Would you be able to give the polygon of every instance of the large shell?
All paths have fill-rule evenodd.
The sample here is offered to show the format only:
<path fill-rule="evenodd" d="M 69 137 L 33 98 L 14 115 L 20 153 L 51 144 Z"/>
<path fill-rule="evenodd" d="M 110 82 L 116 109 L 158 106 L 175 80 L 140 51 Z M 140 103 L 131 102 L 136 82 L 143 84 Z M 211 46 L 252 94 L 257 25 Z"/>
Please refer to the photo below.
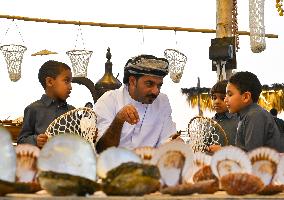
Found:
<path fill-rule="evenodd" d="M 212 173 L 211 167 L 208 165 L 207 165 L 203 167 L 196 172 L 193 176 L 193 182 L 196 183 L 201 181 L 210 180 L 218 180 L 216 176 Z"/>
<path fill-rule="evenodd" d="M 106 178 L 107 174 L 107 172 L 113 169 L 123 163 L 131 162 L 142 163 L 142 161 L 139 156 L 132 151 L 124 148 L 116 147 L 111 147 L 107 149 L 100 154 L 97 161 L 97 172 L 98 176 L 102 178 Z"/>
<path fill-rule="evenodd" d="M 229 194 L 232 195 L 239 195 L 252 194 L 256 193 L 260 191 L 264 188 L 264 185 L 260 178 L 256 176 L 250 174 L 244 173 L 236 173 L 232 174 L 229 174 L 224 176 L 220 179 L 222 188 L 223 189 Z"/>
<path fill-rule="evenodd" d="M 284 185 L 278 185 L 270 184 L 266 186 L 259 192 L 258 193 L 258 194 L 263 195 L 273 195 L 281 192 L 284 191 Z"/>
<path fill-rule="evenodd" d="M 33 145 L 27 144 L 20 144 L 16 146 L 15 151 L 16 149 L 17 160 L 16 179 L 16 181 L 21 182 L 35 182 L 36 180 L 37 166 L 37 159 L 39 155 L 40 149 L 37 147 Z"/>
<path fill-rule="evenodd" d="M 195 152 L 197 153 L 194 153 L 193 161 L 193 165 L 186 169 L 183 170 L 185 170 L 184 174 L 183 181 L 187 183 L 193 183 L 193 177 L 198 171 L 202 169 L 206 166 L 209 166 L 211 162 L 211 156 L 208 155 L 204 153 L 200 152 Z"/>
<path fill-rule="evenodd" d="M 139 155 L 143 162 L 143 163 L 147 164 L 145 163 L 151 163 L 151 160 L 156 150 L 156 148 L 149 146 L 144 146 L 142 147 L 138 147 L 134 149 L 134 152 L 138 155 Z"/>
<path fill-rule="evenodd" d="M 265 186 L 270 184 L 272 181 L 276 173 L 278 162 L 279 164 L 280 157 L 279 153 L 275 150 L 267 147 L 261 147 L 256 149 L 255 149 L 248 153 L 248 155 L 251 161 L 252 165 L 252 173 L 260 178 L 263 182 Z"/>
<path fill-rule="evenodd" d="M 78 176 L 95 181 L 96 179 L 96 158 L 95 153 L 90 143 L 85 140 L 81 137 L 76 135 L 68 134 L 61 134 L 63 135 L 58 135 L 50 139 L 43 147 L 40 153 L 38 160 L 38 167 L 40 171 L 50 171 L 59 173 L 68 174 L 75 176 Z"/>
<path fill-rule="evenodd" d="M 221 149 L 215 153 L 212 157 L 211 162 L 211 168 L 214 175 L 220 179 L 223 176 L 233 173 L 251 173 L 252 169 L 252 166 L 250 160 L 248 156 L 244 151 L 237 147 L 231 146 L 226 146 Z"/>
<path fill-rule="evenodd" d="M 277 168 L 275 177 L 273 181 L 277 184 L 284 185 L 284 156 L 283 153 L 280 157 L 280 158 Z"/>
<path fill-rule="evenodd" d="M 2 127 L 0 125 L 0 180 L 11 182 L 13 182 L 15 181 L 16 173 L 16 155 L 14 147 L 13 148 L 11 137 L 8 131 Z"/>
<path fill-rule="evenodd" d="M 173 141 L 160 146 L 155 153 L 152 159 L 152 164 L 157 165 L 160 171 L 162 181 L 165 185 L 170 186 L 174 186 L 182 182 L 182 176 L 183 178 L 185 171 L 183 170 L 189 168 L 189 166 L 192 166 L 193 158 L 193 152 L 190 145 L 185 144 L 181 142 Z"/>

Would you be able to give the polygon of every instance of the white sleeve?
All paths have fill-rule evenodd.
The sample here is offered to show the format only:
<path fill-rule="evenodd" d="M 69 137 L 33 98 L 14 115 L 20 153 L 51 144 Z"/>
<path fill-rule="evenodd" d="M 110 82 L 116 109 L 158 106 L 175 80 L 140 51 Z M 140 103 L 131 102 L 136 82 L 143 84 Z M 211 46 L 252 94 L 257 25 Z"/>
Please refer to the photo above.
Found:
<path fill-rule="evenodd" d="M 161 116 L 164 116 L 162 132 L 161 132 L 157 146 L 158 146 L 166 142 L 171 135 L 175 134 L 177 130 L 176 129 L 176 124 L 177 123 L 173 122 L 171 114 L 172 114 L 172 111 L 168 98 L 166 97 L 163 115 Z"/>
<path fill-rule="evenodd" d="M 98 136 L 96 141 L 98 141 L 109 127 L 111 124 L 116 115 L 115 110 L 115 102 L 112 95 L 108 94 L 105 93 L 96 103 L 94 106 L 94 110 L 97 116 L 97 122 L 98 132 Z"/>

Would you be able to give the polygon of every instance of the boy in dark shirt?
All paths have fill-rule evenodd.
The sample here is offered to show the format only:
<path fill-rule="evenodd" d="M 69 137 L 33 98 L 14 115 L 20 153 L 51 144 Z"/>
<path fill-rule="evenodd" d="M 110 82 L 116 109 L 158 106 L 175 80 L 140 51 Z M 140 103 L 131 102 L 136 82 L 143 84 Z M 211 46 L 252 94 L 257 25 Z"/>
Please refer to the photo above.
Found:
<path fill-rule="evenodd" d="M 270 110 L 271 115 L 273 116 L 274 120 L 276 123 L 278 127 L 282 137 L 284 136 L 284 121 L 281 119 L 277 117 L 278 112 L 277 109 L 273 108 Z"/>
<path fill-rule="evenodd" d="M 74 107 L 66 103 L 66 99 L 68 98 L 70 94 L 72 89 L 71 85 L 72 75 L 70 67 L 64 63 L 59 62 L 51 60 L 44 63 L 39 70 L 38 77 L 39 81 L 45 90 L 45 94 L 42 95 L 41 99 L 31 104 L 25 108 L 24 114 L 24 118 L 23 127 L 19 135 L 18 140 L 18 144 L 23 143 L 27 143 L 35 145 L 41 148 L 45 144 L 47 140 L 47 136 L 45 132 L 50 123 L 56 118 L 70 110 L 74 109 Z"/>
<path fill-rule="evenodd" d="M 237 126 L 239 121 L 237 115 L 232 113 L 229 113 L 228 109 L 224 101 L 226 94 L 226 88 L 228 81 L 226 80 L 225 80 L 217 82 L 211 89 L 210 92 L 214 111 L 215 109 L 216 113 L 213 118 L 214 120 L 218 122 L 224 130 L 226 134 L 228 141 L 228 145 L 235 145 L 235 141 L 237 129 Z M 224 141 L 220 141 L 221 144 L 224 145 Z"/>
<path fill-rule="evenodd" d="M 279 152 L 283 152 L 283 144 L 281 144 L 280 133 L 274 120 L 270 113 L 261 107 L 257 104 L 262 88 L 261 84 L 256 75 L 252 73 L 248 72 L 238 72 L 232 76 L 229 80 L 226 90 L 226 96 L 225 101 L 227 106 L 230 113 L 238 113 L 240 121 L 238 125 L 236 137 L 236 146 L 237 146 L 247 151 L 249 151 L 259 147 L 265 146 L 273 148 L 279 151 Z"/>

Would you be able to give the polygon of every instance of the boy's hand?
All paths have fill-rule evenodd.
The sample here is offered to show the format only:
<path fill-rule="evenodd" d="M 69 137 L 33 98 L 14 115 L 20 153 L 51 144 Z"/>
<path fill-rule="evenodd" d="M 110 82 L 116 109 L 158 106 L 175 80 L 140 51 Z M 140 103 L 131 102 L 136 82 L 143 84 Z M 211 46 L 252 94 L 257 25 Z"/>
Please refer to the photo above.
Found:
<path fill-rule="evenodd" d="M 212 145 L 208 147 L 208 151 L 211 152 L 215 153 L 217 151 L 221 149 L 221 146 L 219 145 Z"/>
<path fill-rule="evenodd" d="M 37 146 L 41 148 L 42 148 L 45 143 L 47 142 L 48 136 L 45 134 L 39 134 L 36 139 L 37 143 Z"/>

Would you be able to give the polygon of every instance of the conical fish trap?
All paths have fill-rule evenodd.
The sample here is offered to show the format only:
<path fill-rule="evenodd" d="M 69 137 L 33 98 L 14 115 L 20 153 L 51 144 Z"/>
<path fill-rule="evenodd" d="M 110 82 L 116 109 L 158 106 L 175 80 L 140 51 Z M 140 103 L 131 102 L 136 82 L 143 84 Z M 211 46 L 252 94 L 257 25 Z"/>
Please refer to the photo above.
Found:
<path fill-rule="evenodd" d="M 95 113 L 92 109 L 84 107 L 85 108 L 80 108 L 72 110 L 62 115 L 56 119 L 50 124 L 45 133 L 49 137 L 50 137 L 61 134 L 73 134 L 78 135 L 84 138 L 88 141 L 93 145 L 95 142 L 97 135 L 97 117 Z"/>
<path fill-rule="evenodd" d="M 265 35 L 264 16 L 264 0 L 249 0 L 249 17 L 250 37 L 250 41 L 251 49 L 253 53 L 259 53 L 265 50 L 266 46 L 265 39 Z"/>
<path fill-rule="evenodd" d="M 188 125 L 188 132 L 189 142 L 192 146 L 193 151 L 196 152 L 203 152 L 207 151 L 209 146 L 214 145 L 219 145 L 224 146 L 228 144 L 228 140 L 225 132 L 221 126 L 215 121 L 209 118 L 199 116 L 191 119 Z"/>
<path fill-rule="evenodd" d="M 1 50 L 5 58 L 9 75 L 10 80 L 14 82 L 18 81 L 21 77 L 21 66 L 24 52 L 28 49 L 26 47 L 21 45 L 16 45 L 12 44 L 10 45 L 4 45 L 0 46 L 0 50 Z"/>
<path fill-rule="evenodd" d="M 173 82 L 178 83 L 180 80 L 182 76 L 183 72 L 185 66 L 187 61 L 187 57 L 182 53 L 174 49 L 166 49 L 164 52 L 165 59 L 166 58 L 169 62 L 169 68 L 170 78 L 171 78 Z"/>
<path fill-rule="evenodd" d="M 80 50 L 70 50 L 72 51 L 67 51 L 66 53 L 69 57 L 71 61 L 73 69 L 73 77 L 87 77 L 87 71 L 89 60 L 93 52 L 94 51 Z"/>

